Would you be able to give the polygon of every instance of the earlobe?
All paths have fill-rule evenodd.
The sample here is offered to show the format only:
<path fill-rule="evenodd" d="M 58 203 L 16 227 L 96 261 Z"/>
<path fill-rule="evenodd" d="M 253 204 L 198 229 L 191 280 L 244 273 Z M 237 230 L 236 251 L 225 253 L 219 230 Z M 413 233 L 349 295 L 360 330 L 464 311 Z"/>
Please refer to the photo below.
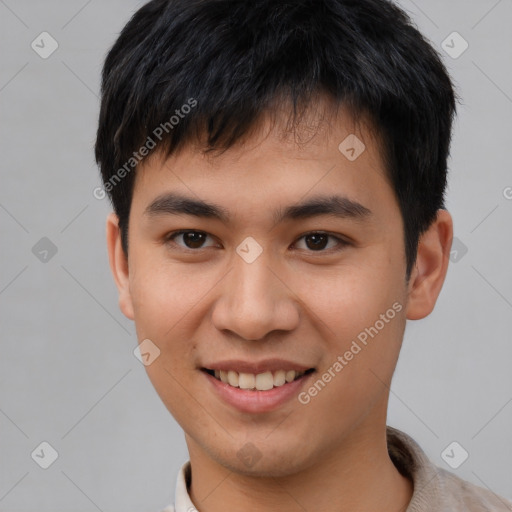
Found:
<path fill-rule="evenodd" d="M 452 218 L 448 211 L 440 209 L 436 219 L 425 233 L 420 237 L 417 255 L 416 264 L 411 274 L 408 290 L 408 300 L 406 312 L 407 319 L 414 320 L 424 318 L 432 312 L 444 282 L 448 268 L 450 251 L 453 237 L 453 223 Z"/>
<path fill-rule="evenodd" d="M 106 237 L 110 268 L 119 294 L 119 306 L 123 314 L 129 319 L 134 320 L 134 314 L 129 283 L 129 270 L 128 261 L 121 244 L 121 238 L 117 215 L 113 212 L 108 215 L 106 223 Z"/>

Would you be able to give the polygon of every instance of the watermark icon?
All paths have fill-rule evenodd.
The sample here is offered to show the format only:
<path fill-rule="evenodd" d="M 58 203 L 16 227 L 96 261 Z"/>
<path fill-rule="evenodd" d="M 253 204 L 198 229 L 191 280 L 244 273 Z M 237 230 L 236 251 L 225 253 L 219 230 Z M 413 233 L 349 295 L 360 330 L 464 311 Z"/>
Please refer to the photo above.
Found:
<path fill-rule="evenodd" d="M 452 245 L 450 251 L 450 256 L 449 258 L 451 262 L 456 263 L 460 261 L 468 252 L 468 248 L 458 237 L 454 237 L 452 241 Z"/>
<path fill-rule="evenodd" d="M 58 457 L 58 453 L 49 442 L 43 441 L 35 448 L 31 454 L 31 458 L 43 469 L 47 469 L 56 461 Z"/>
<path fill-rule="evenodd" d="M 469 46 L 468 42 L 464 39 L 460 33 L 454 31 L 446 37 L 446 38 L 441 44 L 441 46 L 446 53 L 453 59 L 457 59 L 467 50 Z"/>
<path fill-rule="evenodd" d="M 338 148 L 341 153 L 350 161 L 354 161 L 365 151 L 366 147 L 364 143 L 354 134 L 350 134 L 339 144 Z"/>
<path fill-rule="evenodd" d="M 59 46 L 58 42 L 47 32 L 43 31 L 33 40 L 31 44 L 31 48 L 43 59 L 47 59 L 56 51 Z"/>
<path fill-rule="evenodd" d="M 161 141 L 165 133 L 170 133 L 191 110 L 197 106 L 197 100 L 193 98 L 189 98 L 186 103 L 182 105 L 180 109 L 175 109 L 175 114 L 170 117 L 168 121 L 162 123 L 152 131 L 152 134 L 147 136 L 146 141 L 138 150 L 133 152 L 132 156 L 124 164 L 124 165 L 115 172 L 104 185 L 104 187 L 96 187 L 93 191 L 93 195 L 96 199 L 100 200 L 104 199 L 107 193 L 113 190 L 115 186 L 133 170 L 157 145 L 157 141 Z"/>
<path fill-rule="evenodd" d="M 46 263 L 55 256 L 58 250 L 57 246 L 47 237 L 42 237 L 31 249 L 32 253 L 43 263 Z"/>
<path fill-rule="evenodd" d="M 261 459 L 262 455 L 261 451 L 252 443 L 248 442 L 237 452 L 237 456 L 246 466 L 250 468 L 255 464 Z"/>
<path fill-rule="evenodd" d="M 512 200 L 512 186 L 508 186 L 503 190 L 503 194 L 506 199 L 508 200 Z"/>
<path fill-rule="evenodd" d="M 441 454 L 442 459 L 444 460 L 447 465 L 453 469 L 456 469 L 462 465 L 469 457 L 469 453 L 456 440 L 451 443 L 445 448 Z"/>
<path fill-rule="evenodd" d="M 249 264 L 255 261 L 263 251 L 263 249 L 259 243 L 252 237 L 247 237 L 237 246 L 236 250 L 237 254 Z"/>
<path fill-rule="evenodd" d="M 313 397 L 317 396 L 320 391 L 324 389 L 326 385 L 344 369 L 354 357 L 361 352 L 364 347 L 368 345 L 368 335 L 373 339 L 403 308 L 402 304 L 395 302 L 387 311 L 379 316 L 379 320 L 376 321 L 373 326 L 366 328 L 357 335 L 357 340 L 365 346 L 361 347 L 356 340 L 353 340 L 349 349 L 342 356 L 338 355 L 336 360 L 307 391 L 300 392 L 297 399 L 301 404 L 305 405 L 309 403 Z"/>
<path fill-rule="evenodd" d="M 158 346 L 149 339 L 144 339 L 133 351 L 134 356 L 145 366 L 148 366 L 154 362 L 160 355 L 160 350 Z"/>

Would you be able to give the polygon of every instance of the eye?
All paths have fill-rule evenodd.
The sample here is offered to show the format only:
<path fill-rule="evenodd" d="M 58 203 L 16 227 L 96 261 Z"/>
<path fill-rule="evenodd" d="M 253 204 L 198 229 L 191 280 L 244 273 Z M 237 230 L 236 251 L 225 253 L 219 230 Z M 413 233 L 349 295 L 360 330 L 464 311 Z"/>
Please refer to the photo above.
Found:
<path fill-rule="evenodd" d="M 328 252 L 331 248 L 335 251 L 340 250 L 350 243 L 336 236 L 323 232 L 311 232 L 301 236 L 298 240 L 304 240 L 307 252 Z M 205 241 L 209 238 L 213 240 L 213 238 L 205 232 L 193 230 L 181 230 L 171 233 L 165 237 L 166 243 L 171 243 L 177 245 L 182 248 L 194 251 L 210 247 L 215 246 L 215 243 L 209 245 L 204 245 Z M 174 240 L 182 238 L 182 243 L 178 243 Z M 329 239 L 335 243 L 329 246 Z M 303 249 L 300 246 L 295 248 Z"/>
<path fill-rule="evenodd" d="M 184 245 L 178 243 L 177 245 L 186 249 L 201 249 L 209 246 L 203 246 L 204 242 L 209 236 L 207 233 L 199 231 L 191 230 L 181 230 L 169 234 L 166 238 L 166 242 L 177 243 L 173 241 L 177 238 L 182 237 L 183 243 Z"/>
<path fill-rule="evenodd" d="M 350 244 L 340 238 L 330 234 L 322 232 L 312 232 L 306 234 L 299 238 L 299 240 L 305 239 L 304 240 L 307 249 L 311 252 L 321 252 L 327 249 L 341 250 L 345 246 Z M 333 240 L 338 243 L 333 246 L 327 247 L 329 239 Z"/>

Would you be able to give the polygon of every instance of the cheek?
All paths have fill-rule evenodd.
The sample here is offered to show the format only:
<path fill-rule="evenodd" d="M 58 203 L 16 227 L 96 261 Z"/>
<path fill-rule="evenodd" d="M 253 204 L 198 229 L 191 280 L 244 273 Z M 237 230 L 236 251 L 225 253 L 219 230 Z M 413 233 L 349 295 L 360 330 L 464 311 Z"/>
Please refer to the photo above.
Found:
<path fill-rule="evenodd" d="M 388 324 L 378 318 L 373 318 L 370 314 L 371 321 L 357 320 L 348 314 L 339 316 L 335 337 L 331 335 L 322 365 L 315 380 L 311 382 L 311 386 L 305 389 L 306 395 L 301 398 L 311 402 L 304 407 L 310 407 L 312 416 L 323 418 L 324 423 L 337 425 L 340 430 L 348 429 L 368 414 L 378 403 L 382 404 L 382 400 L 390 385 L 400 350 L 405 318 L 402 313 L 397 313 L 392 307 L 384 310 Z"/>
<path fill-rule="evenodd" d="M 319 341 L 324 344 L 325 354 L 323 361 L 323 371 L 333 367 L 339 355 L 345 359 L 342 370 L 331 369 L 337 375 L 326 387 L 338 391 L 340 399 L 332 397 L 338 410 L 350 407 L 354 400 L 367 401 L 372 393 L 378 393 L 386 387 L 381 383 L 390 381 L 399 354 L 405 323 L 405 287 L 400 263 L 390 262 L 390 255 L 376 250 L 373 257 L 361 264 L 342 266 L 315 275 L 304 273 L 296 283 L 298 294 L 311 312 L 309 317 L 320 334 Z"/>
<path fill-rule="evenodd" d="M 392 306 L 395 301 L 401 301 L 405 290 L 401 271 L 396 264 L 390 264 L 388 258 L 382 258 L 382 252 L 380 258 L 368 258 L 356 264 L 341 265 L 327 269 L 319 269 L 309 272 L 301 272 L 298 278 L 294 277 L 293 290 L 311 313 L 313 319 L 317 319 L 324 329 L 331 332 L 329 337 L 336 336 L 341 340 L 357 335 L 358 331 L 373 324 L 379 319 L 379 315 L 384 313 Z"/>
<path fill-rule="evenodd" d="M 136 322 L 146 323 L 150 322 L 155 326 L 170 327 L 180 318 L 188 312 L 204 293 L 202 289 L 202 280 L 195 279 L 187 273 L 184 266 L 163 262 L 141 257 L 133 259 L 133 273 L 131 273 L 130 289 L 136 317 Z"/>
<path fill-rule="evenodd" d="M 136 331 L 139 341 L 148 338 L 156 343 L 161 351 L 161 361 L 179 371 L 175 361 L 191 360 L 196 347 L 196 330 L 207 314 L 210 305 L 208 298 L 219 279 L 218 275 L 203 271 L 198 275 L 198 267 L 174 264 L 152 261 L 148 258 L 134 259 L 133 264 L 134 271 L 130 286 L 134 310 Z"/>

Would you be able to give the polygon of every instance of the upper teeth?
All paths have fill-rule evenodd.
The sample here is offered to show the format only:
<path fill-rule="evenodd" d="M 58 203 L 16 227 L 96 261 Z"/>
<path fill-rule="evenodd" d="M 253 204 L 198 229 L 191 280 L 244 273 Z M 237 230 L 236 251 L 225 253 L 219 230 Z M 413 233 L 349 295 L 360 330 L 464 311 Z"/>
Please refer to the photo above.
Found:
<path fill-rule="evenodd" d="M 273 373 L 269 371 L 260 374 L 240 373 L 231 370 L 227 371 L 221 370 L 215 370 L 215 377 L 228 384 L 234 387 L 238 387 L 242 389 L 254 389 L 262 391 L 271 389 L 275 386 L 282 386 L 287 382 L 291 382 L 305 373 L 305 371 L 299 372 L 292 370 L 278 370 Z"/>

